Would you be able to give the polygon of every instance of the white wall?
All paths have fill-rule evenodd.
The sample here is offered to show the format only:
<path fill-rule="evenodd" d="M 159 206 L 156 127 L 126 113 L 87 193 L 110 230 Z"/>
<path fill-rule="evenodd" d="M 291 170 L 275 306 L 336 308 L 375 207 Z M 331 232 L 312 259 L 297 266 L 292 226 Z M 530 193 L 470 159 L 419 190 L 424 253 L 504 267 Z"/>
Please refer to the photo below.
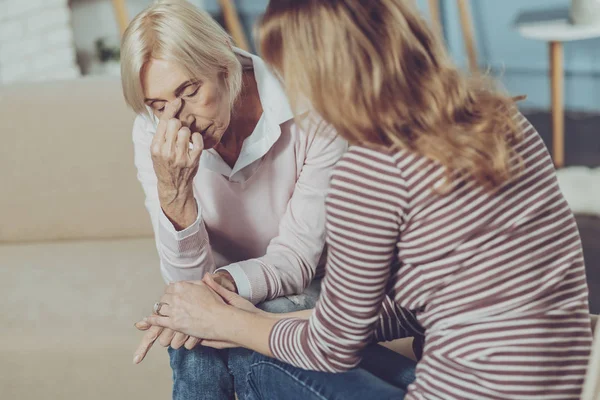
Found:
<path fill-rule="evenodd" d="M 72 78 L 81 75 L 75 61 L 75 54 L 70 21 L 70 11 L 67 4 L 67 0 L 0 0 L 0 83 L 6 83 L 31 80 L 36 81 L 43 80 Z"/>

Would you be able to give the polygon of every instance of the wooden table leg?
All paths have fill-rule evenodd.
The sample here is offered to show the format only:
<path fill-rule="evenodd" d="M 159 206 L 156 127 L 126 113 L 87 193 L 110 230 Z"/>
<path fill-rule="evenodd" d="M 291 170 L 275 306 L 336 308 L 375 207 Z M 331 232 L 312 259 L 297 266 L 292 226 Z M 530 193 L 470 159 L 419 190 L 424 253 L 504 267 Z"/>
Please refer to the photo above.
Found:
<path fill-rule="evenodd" d="M 220 5 L 222 10 L 225 24 L 228 31 L 233 38 L 236 46 L 246 51 L 250 51 L 250 47 L 238 14 L 234 1 L 230 0 L 219 0 Z"/>
<path fill-rule="evenodd" d="M 474 74 L 478 73 L 478 65 L 476 47 L 476 42 L 475 44 L 472 16 L 468 0 L 457 0 L 457 4 L 459 11 L 464 43 L 468 58 L 470 70 Z"/>
<path fill-rule="evenodd" d="M 564 98 L 564 78 L 563 55 L 563 44 L 560 42 L 550 42 L 550 72 L 551 86 L 552 108 L 552 151 L 555 167 L 560 168 L 564 166 L 564 108 L 563 104 Z"/>
<path fill-rule="evenodd" d="M 117 22 L 121 35 L 124 33 L 129 23 L 129 20 L 126 6 L 124 0 L 112 0 L 112 2 Z"/>

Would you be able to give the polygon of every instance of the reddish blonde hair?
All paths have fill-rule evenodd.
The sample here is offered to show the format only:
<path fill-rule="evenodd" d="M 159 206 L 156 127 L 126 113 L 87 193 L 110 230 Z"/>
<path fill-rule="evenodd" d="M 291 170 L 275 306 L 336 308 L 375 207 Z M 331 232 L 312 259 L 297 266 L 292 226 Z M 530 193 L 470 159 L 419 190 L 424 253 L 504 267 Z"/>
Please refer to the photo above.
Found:
<path fill-rule="evenodd" d="M 350 143 L 395 146 L 413 151 L 437 161 L 446 167 L 449 178 L 467 174 L 487 188 L 497 187 L 511 178 L 520 162 L 513 149 L 521 135 L 512 116 L 516 111 L 513 99 L 497 91 L 492 80 L 484 76 L 470 77 L 463 74 L 451 62 L 442 40 L 435 36 L 410 0 L 280 0 L 271 1 L 259 27 L 259 47 L 264 58 L 282 78 L 292 106 L 305 100 Z"/>

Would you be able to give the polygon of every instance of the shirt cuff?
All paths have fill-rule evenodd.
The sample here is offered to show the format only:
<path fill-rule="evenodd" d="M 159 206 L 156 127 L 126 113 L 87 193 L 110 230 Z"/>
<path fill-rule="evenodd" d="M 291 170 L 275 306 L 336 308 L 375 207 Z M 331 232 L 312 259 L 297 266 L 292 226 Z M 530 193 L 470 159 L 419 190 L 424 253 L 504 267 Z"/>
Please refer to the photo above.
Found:
<path fill-rule="evenodd" d="M 228 270 L 238 285 L 238 276 L 242 286 L 238 286 L 238 291 L 241 296 L 247 299 L 254 304 L 260 303 L 266 300 L 269 294 L 267 279 L 266 275 L 269 274 L 269 270 L 264 263 L 257 259 L 251 259 L 249 260 L 241 261 L 222 268 Z M 234 265 L 233 272 L 227 268 Z"/>
<path fill-rule="evenodd" d="M 215 273 L 222 270 L 228 272 L 232 277 L 236 285 L 239 295 L 247 300 L 251 300 L 252 296 L 252 289 L 250 285 L 250 281 L 242 268 L 238 263 L 234 263 L 216 270 Z"/>
<path fill-rule="evenodd" d="M 165 214 L 161 207 L 159 205 L 159 223 L 175 240 L 180 241 L 189 237 L 199 232 L 200 227 L 201 215 L 201 209 L 196 199 L 196 202 L 198 213 L 197 219 L 188 227 L 181 231 L 177 231 L 172 223 L 169 219 Z"/>

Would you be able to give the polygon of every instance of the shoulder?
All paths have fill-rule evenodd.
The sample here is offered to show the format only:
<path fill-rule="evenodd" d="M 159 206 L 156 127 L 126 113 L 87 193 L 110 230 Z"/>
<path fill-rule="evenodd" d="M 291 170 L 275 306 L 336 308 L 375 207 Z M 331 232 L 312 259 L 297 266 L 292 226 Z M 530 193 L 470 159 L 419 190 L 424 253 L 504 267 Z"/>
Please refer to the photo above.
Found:
<path fill-rule="evenodd" d="M 320 118 L 313 115 L 306 114 L 299 117 L 294 118 L 281 125 L 282 133 L 290 135 L 295 142 L 295 146 L 299 150 L 299 154 L 305 153 L 307 157 L 321 157 L 321 153 L 335 153 L 338 160 L 348 148 L 348 144 L 336 131 L 330 124 Z"/>
<path fill-rule="evenodd" d="M 408 204 L 408 192 L 405 180 L 396 164 L 396 152 L 384 148 L 357 146 L 351 146 L 334 168 L 330 183 L 330 191 L 327 202 L 331 205 L 340 199 L 348 199 L 353 205 L 382 212 L 391 212 L 390 216 L 395 218 L 399 215 L 404 215 Z"/>
<path fill-rule="evenodd" d="M 385 148 L 358 146 L 351 146 L 336 165 L 332 174 L 331 185 L 333 188 L 337 185 L 349 185 L 359 189 L 382 191 L 389 191 L 398 192 L 398 190 L 405 191 L 405 182 L 399 169 L 396 163 L 395 152 L 389 150 Z"/>
<path fill-rule="evenodd" d="M 382 146 L 360 146 L 354 145 L 349 147 L 348 151 L 343 156 L 338 164 L 337 169 L 366 169 L 378 172 L 387 176 L 395 176 L 400 177 L 400 171 L 397 165 L 397 152 Z"/>

